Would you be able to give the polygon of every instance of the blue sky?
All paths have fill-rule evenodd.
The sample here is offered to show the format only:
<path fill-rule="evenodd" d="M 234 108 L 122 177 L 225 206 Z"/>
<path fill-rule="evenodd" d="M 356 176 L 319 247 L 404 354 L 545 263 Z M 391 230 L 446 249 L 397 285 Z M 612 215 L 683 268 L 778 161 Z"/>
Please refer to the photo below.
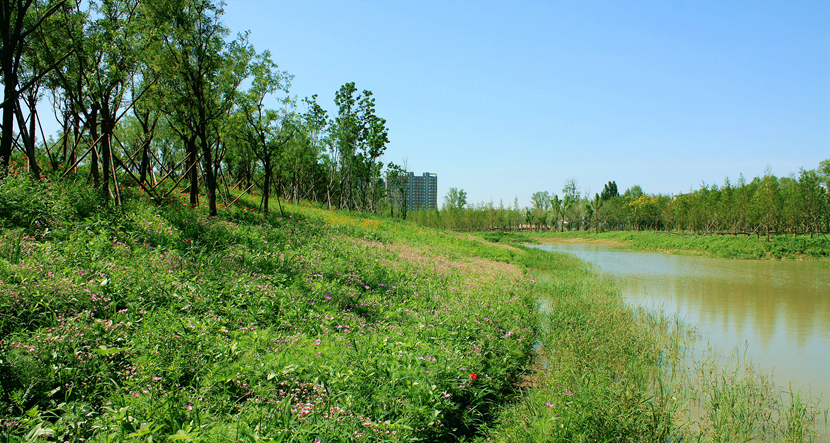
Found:
<path fill-rule="evenodd" d="M 411 171 L 438 173 L 440 199 L 451 186 L 467 190 L 469 202 L 512 203 L 517 196 L 522 207 L 529 204 L 532 192 L 548 191 L 560 194 L 565 180 L 575 179 L 583 192 L 597 193 L 611 179 L 623 190 L 638 184 L 648 193 L 676 194 L 698 188 L 703 183 L 722 183 L 727 176 L 736 181 L 740 172 L 749 178 L 763 174 L 767 166 L 779 177 L 815 167 L 830 156 L 830 1 L 691 2 L 477 1 L 434 2 L 366 1 L 336 2 L 313 0 L 290 2 L 227 0 L 225 23 L 234 33 L 248 30 L 257 51 L 269 50 L 280 68 L 295 76 L 290 92 L 299 98 L 319 94 L 319 102 L 333 114 L 335 92 L 347 81 L 375 93 L 378 115 L 386 119 L 391 140 L 383 159 L 400 163 L 406 160 Z"/>

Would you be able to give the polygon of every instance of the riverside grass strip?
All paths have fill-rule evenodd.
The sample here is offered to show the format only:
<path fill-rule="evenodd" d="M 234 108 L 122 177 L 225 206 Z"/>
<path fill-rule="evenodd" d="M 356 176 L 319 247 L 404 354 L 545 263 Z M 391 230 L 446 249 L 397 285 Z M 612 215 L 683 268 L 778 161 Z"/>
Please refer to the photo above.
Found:
<path fill-rule="evenodd" d="M 613 231 L 596 233 L 585 231 L 568 231 L 564 232 L 542 232 L 524 233 L 535 241 L 564 241 L 604 242 L 636 250 L 672 253 L 686 255 L 695 255 L 725 258 L 749 259 L 830 259 L 830 237 L 826 234 L 807 235 L 777 234 L 769 237 L 752 235 L 733 234 L 713 235 L 696 235 L 692 233 L 677 233 L 658 231 Z"/>
<path fill-rule="evenodd" d="M 684 429 L 682 385 L 667 377 L 682 348 L 681 328 L 656 314 L 630 311 L 574 259 L 504 244 L 494 245 L 469 236 L 425 229 L 407 223 L 322 210 L 312 205 L 288 205 L 286 218 L 261 214 L 247 198 L 210 220 L 204 208 L 193 209 L 175 201 L 161 206 L 150 203 L 137 189 L 125 186 L 121 210 L 101 206 L 97 193 L 80 183 L 57 187 L 9 175 L 0 186 L 0 441 L 284 441 L 666 441 Z M 794 421 L 806 416 L 794 408 Z"/>
<path fill-rule="evenodd" d="M 570 255 L 531 248 L 523 259 L 536 282 L 533 289 L 540 304 L 541 318 L 538 371 L 526 380 L 524 395 L 520 401 L 506 408 L 488 433 L 488 442 L 677 442 L 681 441 L 712 442 L 758 441 L 771 442 L 800 442 L 827 441 L 828 433 L 820 418 L 827 422 L 828 405 L 806 393 L 783 389 L 773 383 L 771 374 L 764 373 L 735 349 L 726 359 L 717 349 L 694 350 L 699 333 L 678 318 L 666 316 L 661 311 L 627 306 L 612 282 L 600 278 L 582 262 Z"/>

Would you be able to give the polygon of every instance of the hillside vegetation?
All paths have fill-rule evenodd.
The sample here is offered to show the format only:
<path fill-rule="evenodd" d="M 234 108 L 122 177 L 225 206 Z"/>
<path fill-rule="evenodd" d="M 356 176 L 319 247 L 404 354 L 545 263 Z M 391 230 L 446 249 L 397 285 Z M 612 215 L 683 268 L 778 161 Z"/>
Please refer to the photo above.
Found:
<path fill-rule="evenodd" d="M 56 441 L 172 440 L 227 441 L 265 437 L 287 441 L 348 441 L 362 437 L 372 440 L 450 440 L 475 433 L 480 424 L 489 421 L 530 362 L 538 322 L 528 282 L 518 264 L 517 252 L 446 234 L 293 205 L 286 217 L 266 216 L 243 206 L 224 209 L 216 219 L 208 219 L 203 208 L 195 209 L 174 203 L 158 207 L 141 199 L 130 189 L 123 190 L 126 199 L 122 209 L 97 206 L 98 196 L 84 185 L 49 185 L 11 176 L 0 182 L 4 226 L 0 253 L 0 434 L 5 441 L 21 441 L 40 434 Z"/>
<path fill-rule="evenodd" d="M 737 424 L 725 431 L 708 417 L 690 428 L 681 416 L 691 403 L 677 372 L 689 331 L 679 323 L 656 314 L 626 307 L 617 293 L 573 258 L 425 228 L 403 222 L 324 210 L 308 205 L 288 205 L 284 216 L 263 214 L 241 201 L 210 219 L 206 207 L 192 208 L 175 200 L 157 206 L 136 188 L 121 188 L 122 206 L 103 205 L 99 192 L 82 183 L 36 181 L 12 174 L 0 181 L 0 442 L 163 441 L 298 441 L 321 442 L 379 441 L 662 441 L 694 431 L 706 442 L 755 435 L 773 441 L 783 436 L 796 441 L 810 435 L 811 411 L 802 401 L 787 409 L 776 390 L 764 385 L 755 417 L 735 419 L 746 410 L 740 400 L 734 410 L 715 404 L 717 415 Z"/>

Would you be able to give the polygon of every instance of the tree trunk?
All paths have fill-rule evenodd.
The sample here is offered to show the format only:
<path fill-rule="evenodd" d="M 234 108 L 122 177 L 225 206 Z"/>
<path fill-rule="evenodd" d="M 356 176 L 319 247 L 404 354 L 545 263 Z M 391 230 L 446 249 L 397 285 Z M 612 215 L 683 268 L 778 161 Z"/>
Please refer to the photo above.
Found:
<path fill-rule="evenodd" d="M 15 92 L 16 82 L 8 81 L 11 74 L 7 72 L 5 75 L 6 78 L 4 90 L 4 95 L 5 105 L 3 106 L 2 127 L 2 139 L 0 139 L 0 165 L 4 171 L 8 168 L 12 151 L 13 137 L 14 113 L 16 90 Z M 4 70 L 9 69 L 7 66 L 7 60 L 3 60 Z"/>
<path fill-rule="evenodd" d="M 91 107 L 90 115 L 88 119 L 88 123 L 90 130 L 90 134 L 93 145 L 98 142 L 98 115 L 99 105 L 95 102 Z M 91 151 L 91 162 L 90 171 L 93 181 L 93 185 L 96 189 L 100 184 L 100 179 L 98 167 L 99 158 L 97 146 Z"/>
<path fill-rule="evenodd" d="M 264 163 L 264 174 L 265 172 L 264 180 L 262 200 L 263 208 L 264 213 L 268 214 L 269 210 L 269 201 L 271 185 L 272 166 L 269 158 Z"/>
<path fill-rule="evenodd" d="M 28 159 L 29 167 L 31 173 L 36 179 L 40 179 L 40 169 L 36 160 L 33 140 L 28 133 L 19 103 L 16 100 L 13 104 L 18 122 L 18 126 L 21 137 L 22 137 Z"/>
<path fill-rule="evenodd" d="M 200 141 L 202 145 L 202 151 L 204 159 L 206 182 L 208 190 L 209 208 L 209 216 L 213 217 L 217 216 L 216 197 L 216 175 L 214 167 L 212 153 L 213 155 L 212 148 L 208 142 L 206 133 L 208 129 L 201 127 Z"/>
<path fill-rule="evenodd" d="M 190 187 L 189 189 L 190 205 L 195 208 L 198 204 L 198 166 L 195 164 L 197 160 L 196 141 L 196 135 L 191 135 L 186 139 L 187 147 L 187 169 L 190 174 Z"/>
<path fill-rule="evenodd" d="M 110 112 L 108 104 L 106 100 L 101 110 L 101 149 L 102 183 L 102 194 L 104 201 L 108 201 L 111 192 L 110 187 L 110 176 L 115 172 L 111 170 L 112 160 L 112 144 L 114 124 L 114 119 Z"/>

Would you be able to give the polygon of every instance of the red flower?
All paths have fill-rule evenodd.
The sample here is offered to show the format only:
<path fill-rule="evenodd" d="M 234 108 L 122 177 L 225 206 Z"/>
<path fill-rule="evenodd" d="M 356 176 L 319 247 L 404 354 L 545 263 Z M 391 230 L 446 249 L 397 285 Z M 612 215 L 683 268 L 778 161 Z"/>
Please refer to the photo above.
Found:
<path fill-rule="evenodd" d="M 191 240 L 187 239 L 183 241 L 187 242 L 185 243 L 191 243 Z"/>
<path fill-rule="evenodd" d="M 470 378 L 474 380 L 478 378 L 477 374 L 473 373 L 470 373 Z"/>

